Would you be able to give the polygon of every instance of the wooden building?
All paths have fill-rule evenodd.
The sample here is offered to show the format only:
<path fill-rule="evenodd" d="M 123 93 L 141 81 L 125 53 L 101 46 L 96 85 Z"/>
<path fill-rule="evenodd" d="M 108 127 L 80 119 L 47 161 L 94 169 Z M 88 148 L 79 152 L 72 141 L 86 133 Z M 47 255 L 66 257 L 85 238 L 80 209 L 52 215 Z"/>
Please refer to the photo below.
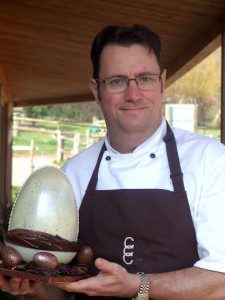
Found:
<path fill-rule="evenodd" d="M 0 212 L 5 225 L 7 221 L 10 202 L 11 176 L 12 110 L 14 106 L 20 106 L 63 103 L 93 100 L 88 87 L 88 79 L 91 75 L 91 66 L 89 56 L 90 47 L 95 34 L 104 26 L 110 24 L 129 24 L 138 23 L 148 26 L 162 37 L 162 63 L 168 72 L 168 84 L 170 84 L 202 60 L 220 45 L 222 45 L 222 136 L 222 141 L 225 142 L 225 86 L 224 82 L 225 74 L 225 0 L 159 0 L 138 0 L 134 1 L 122 0 L 117 1 L 85 0 L 81 1 L 75 0 L 9 0 L 1 0 L 0 5 L 0 197 L 1 201 Z"/>

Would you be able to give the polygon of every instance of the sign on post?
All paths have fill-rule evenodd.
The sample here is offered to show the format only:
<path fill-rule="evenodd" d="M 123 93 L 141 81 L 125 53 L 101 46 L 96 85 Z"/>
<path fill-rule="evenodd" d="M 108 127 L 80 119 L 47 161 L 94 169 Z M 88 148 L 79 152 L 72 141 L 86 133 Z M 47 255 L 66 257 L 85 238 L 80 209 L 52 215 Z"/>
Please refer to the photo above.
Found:
<path fill-rule="evenodd" d="M 172 127 L 176 127 L 193 132 L 195 132 L 197 128 L 197 105 L 195 104 L 166 104 L 165 107 L 165 117 Z"/>

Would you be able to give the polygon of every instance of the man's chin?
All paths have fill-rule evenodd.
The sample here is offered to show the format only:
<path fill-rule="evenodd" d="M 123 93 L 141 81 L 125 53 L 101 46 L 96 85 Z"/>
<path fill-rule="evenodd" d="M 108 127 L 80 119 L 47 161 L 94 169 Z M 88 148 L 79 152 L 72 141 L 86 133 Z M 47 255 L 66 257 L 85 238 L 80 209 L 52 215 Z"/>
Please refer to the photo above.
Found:
<path fill-rule="evenodd" d="M 148 132 L 149 130 L 150 129 L 144 126 L 142 125 L 144 124 L 124 124 L 126 125 L 122 126 L 124 133 L 132 135 L 139 134 L 137 135 L 142 134 L 144 134 Z"/>

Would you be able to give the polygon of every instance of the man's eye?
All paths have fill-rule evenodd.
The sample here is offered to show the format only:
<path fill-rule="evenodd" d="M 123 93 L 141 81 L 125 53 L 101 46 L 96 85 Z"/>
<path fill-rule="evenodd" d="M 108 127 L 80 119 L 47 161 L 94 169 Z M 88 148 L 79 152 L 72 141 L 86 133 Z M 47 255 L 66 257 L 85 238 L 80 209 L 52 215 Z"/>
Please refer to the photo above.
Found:
<path fill-rule="evenodd" d="M 147 83 L 154 82 L 155 79 L 154 76 L 144 76 L 140 77 L 138 81 L 141 83 Z"/>
<path fill-rule="evenodd" d="M 113 78 L 115 79 L 111 79 L 109 82 L 110 85 L 113 86 L 119 86 L 124 84 L 124 79 L 122 78 Z"/>

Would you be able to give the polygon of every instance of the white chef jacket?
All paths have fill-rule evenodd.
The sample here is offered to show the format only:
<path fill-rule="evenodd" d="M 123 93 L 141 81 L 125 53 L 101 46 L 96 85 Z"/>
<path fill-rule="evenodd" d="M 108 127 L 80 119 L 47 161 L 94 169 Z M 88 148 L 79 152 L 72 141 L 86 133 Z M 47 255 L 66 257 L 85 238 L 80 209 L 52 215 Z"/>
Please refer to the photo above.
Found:
<path fill-rule="evenodd" d="M 214 139 L 202 135 L 196 134 L 177 128 L 173 128 L 178 150 L 182 171 L 184 175 L 184 184 L 196 233 L 200 260 L 195 263 L 196 267 L 217 271 L 225 273 L 225 146 Z M 85 192 L 98 158 L 99 153 L 104 142 L 105 142 L 107 149 L 104 153 L 100 166 L 98 176 L 97 190 L 130 189 L 164 189 L 173 191 L 165 144 L 162 140 L 166 132 L 166 122 L 163 118 L 161 125 L 151 137 L 139 146 L 131 153 L 121 154 L 113 149 L 110 145 L 109 141 L 106 137 L 94 144 L 84 151 L 76 155 L 69 160 L 62 169 L 70 181 L 73 188 L 78 208 L 80 207 Z"/>

